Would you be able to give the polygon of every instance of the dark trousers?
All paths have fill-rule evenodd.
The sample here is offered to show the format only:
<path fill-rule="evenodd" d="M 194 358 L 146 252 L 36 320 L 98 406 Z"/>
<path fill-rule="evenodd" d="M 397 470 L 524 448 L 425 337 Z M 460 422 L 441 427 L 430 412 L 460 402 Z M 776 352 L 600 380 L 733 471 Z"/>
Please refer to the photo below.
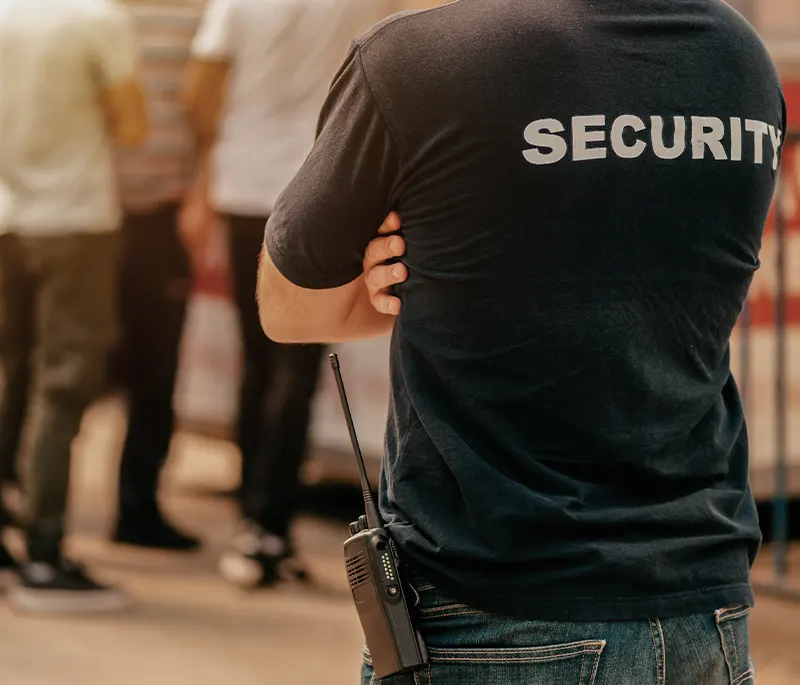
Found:
<path fill-rule="evenodd" d="M 191 285 L 191 275 L 189 259 L 178 237 L 176 220 L 179 205 L 171 204 L 148 213 L 130 214 L 124 219 L 119 292 L 121 335 L 120 361 L 122 377 L 128 396 L 128 429 L 122 453 L 119 475 L 119 511 L 121 516 L 139 516 L 155 513 L 156 495 L 160 472 L 167 457 L 174 426 L 173 396 L 178 364 L 179 348 Z"/>
<path fill-rule="evenodd" d="M 118 234 L 79 233 L 44 237 L 19 237 L 13 234 L 0 236 L 0 269 L 3 273 L 3 298 L 2 357 L 5 374 L 11 382 L 4 395 L 0 417 L 0 430 L 6 463 L 13 459 L 21 442 L 22 461 L 28 473 L 26 482 L 28 554 L 31 560 L 54 561 L 60 553 L 69 485 L 72 442 L 78 433 L 85 409 L 105 388 L 107 356 L 116 339 L 116 282 Z"/>
<path fill-rule="evenodd" d="M 3 372 L 3 391 L 0 403 L 0 483 L 18 480 L 18 459 L 23 426 L 28 405 L 32 368 L 32 353 L 34 342 L 34 311 L 35 295 L 34 280 L 21 256 L 22 249 L 16 236 L 0 236 L 0 281 L 2 285 L 2 340 L 0 344 L 0 360 Z"/>
<path fill-rule="evenodd" d="M 243 515 L 275 534 L 286 536 L 297 509 L 300 486 L 300 471 L 306 452 L 311 403 L 316 389 L 320 363 L 324 350 L 322 345 L 281 345 L 268 339 L 261 328 L 255 299 L 258 259 L 264 236 L 266 217 L 229 216 L 230 255 L 233 278 L 233 292 L 240 318 L 244 358 L 238 427 L 238 441 L 242 456 L 242 482 L 240 497 Z"/>

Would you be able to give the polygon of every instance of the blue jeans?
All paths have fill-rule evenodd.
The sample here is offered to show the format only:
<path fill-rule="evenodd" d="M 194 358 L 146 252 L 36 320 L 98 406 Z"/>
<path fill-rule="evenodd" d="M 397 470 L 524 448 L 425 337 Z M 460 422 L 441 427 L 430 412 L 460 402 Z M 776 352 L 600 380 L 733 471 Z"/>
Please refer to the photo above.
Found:
<path fill-rule="evenodd" d="M 755 671 L 749 652 L 749 609 L 745 607 L 721 609 L 713 613 L 644 621 L 581 623 L 516 620 L 488 614 L 448 599 L 430 585 L 416 584 L 420 602 L 416 610 L 418 623 L 429 648 L 431 665 L 415 673 L 403 674 L 379 681 L 375 678 L 367 648 L 364 653 L 361 685 L 485 685 L 755 685 Z"/>

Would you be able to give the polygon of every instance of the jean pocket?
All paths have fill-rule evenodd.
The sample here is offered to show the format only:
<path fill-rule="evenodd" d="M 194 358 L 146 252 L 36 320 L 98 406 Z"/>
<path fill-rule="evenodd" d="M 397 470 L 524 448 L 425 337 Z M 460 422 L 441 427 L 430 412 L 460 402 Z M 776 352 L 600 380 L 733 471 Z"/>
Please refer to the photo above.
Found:
<path fill-rule="evenodd" d="M 728 671 L 730 685 L 755 685 L 755 668 L 750 655 L 749 624 L 750 607 L 742 607 L 718 610 L 715 615 L 717 627 L 720 635 L 722 647 Z"/>
<path fill-rule="evenodd" d="M 430 665 L 426 678 L 419 679 L 428 685 L 461 685 L 465 683 L 490 683 L 500 685 L 594 685 L 605 641 L 596 640 L 537 647 L 491 648 L 430 648 Z"/>

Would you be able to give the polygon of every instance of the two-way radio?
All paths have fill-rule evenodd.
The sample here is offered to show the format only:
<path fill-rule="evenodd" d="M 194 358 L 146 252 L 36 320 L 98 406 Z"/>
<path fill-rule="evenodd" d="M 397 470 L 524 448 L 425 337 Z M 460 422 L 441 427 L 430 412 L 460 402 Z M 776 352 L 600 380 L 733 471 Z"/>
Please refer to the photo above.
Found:
<path fill-rule="evenodd" d="M 366 514 L 350 525 L 350 537 L 344 544 L 345 564 L 349 583 L 366 640 L 376 677 L 380 679 L 427 665 L 428 655 L 424 640 L 412 621 L 403 575 L 404 571 L 395 545 L 384 526 L 373 498 L 363 458 L 358 441 L 342 378 L 337 354 L 330 354 L 329 358 L 336 381 L 344 414 L 358 466 Z"/>

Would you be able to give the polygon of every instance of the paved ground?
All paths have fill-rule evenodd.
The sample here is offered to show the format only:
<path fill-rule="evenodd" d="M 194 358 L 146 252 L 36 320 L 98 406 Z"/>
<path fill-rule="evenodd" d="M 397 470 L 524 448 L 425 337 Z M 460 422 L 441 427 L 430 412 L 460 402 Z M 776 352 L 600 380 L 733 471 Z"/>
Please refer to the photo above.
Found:
<path fill-rule="evenodd" d="M 123 584 L 136 599 L 136 606 L 124 614 L 97 618 L 33 618 L 16 616 L 0 601 L 0 685 L 312 685 L 353 685 L 357 680 L 361 636 L 340 564 L 341 544 L 346 529 L 340 524 L 305 518 L 299 526 L 299 540 L 316 580 L 312 589 L 290 585 L 261 594 L 243 594 L 227 587 L 215 575 L 215 561 L 234 528 L 236 514 L 225 500 L 186 494 L 187 488 L 234 484 L 235 455 L 228 445 L 180 435 L 170 475 L 169 511 L 188 528 L 203 533 L 209 543 L 202 553 L 183 556 L 143 552 L 111 546 L 105 540 L 113 509 L 110 492 L 120 432 L 118 411 L 98 410 L 90 427 L 84 431 L 74 480 L 71 549 L 105 579 Z M 762 596 L 753 617 L 754 653 L 759 667 L 759 685 L 794 685 L 800 681 L 800 606 Z"/>

